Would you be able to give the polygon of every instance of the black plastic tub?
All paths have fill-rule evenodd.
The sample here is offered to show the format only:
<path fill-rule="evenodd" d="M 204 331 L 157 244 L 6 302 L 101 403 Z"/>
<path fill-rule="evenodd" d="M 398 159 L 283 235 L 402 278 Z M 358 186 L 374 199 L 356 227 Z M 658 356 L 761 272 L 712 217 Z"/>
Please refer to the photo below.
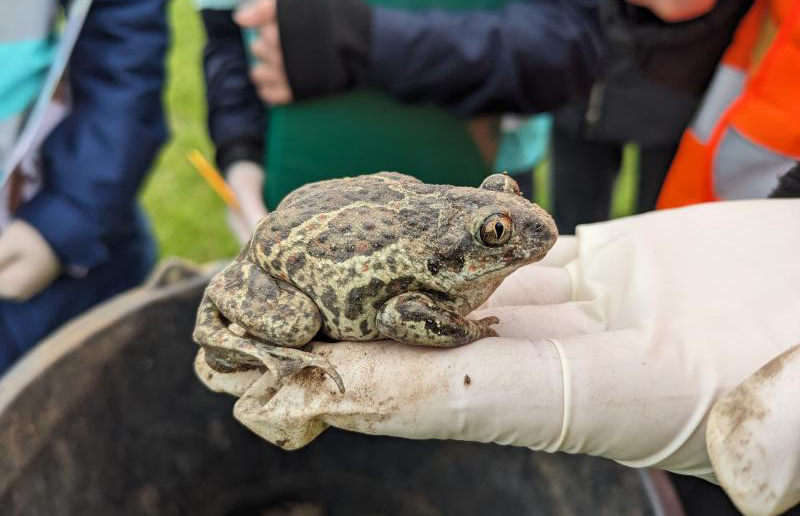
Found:
<path fill-rule="evenodd" d="M 331 429 L 304 449 L 287 453 L 257 438 L 231 417 L 233 398 L 208 392 L 193 375 L 192 363 L 196 348 L 190 337 L 195 310 L 209 275 L 177 265 L 166 268 L 150 285 L 114 299 L 68 325 L 26 357 L 0 381 L 0 514 L 9 516 L 116 515 L 268 516 L 273 515 L 656 515 L 647 495 L 644 475 L 600 459 L 534 452 L 519 448 L 446 441 L 418 441 L 362 436 Z"/>

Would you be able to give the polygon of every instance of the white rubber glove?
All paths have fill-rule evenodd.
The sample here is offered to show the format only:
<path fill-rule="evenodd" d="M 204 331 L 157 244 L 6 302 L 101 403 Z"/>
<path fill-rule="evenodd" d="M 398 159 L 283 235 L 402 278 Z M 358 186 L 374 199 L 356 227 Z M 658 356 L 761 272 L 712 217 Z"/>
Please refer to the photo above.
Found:
<path fill-rule="evenodd" d="M 719 481 L 733 501 L 742 512 L 749 515 L 770 515 L 783 513 L 800 501 L 800 399 L 800 343 L 766 364 L 732 392 L 716 403 L 710 415 L 707 430 L 708 451 Z"/>
<path fill-rule="evenodd" d="M 241 245 L 246 243 L 249 239 L 258 222 L 268 213 L 263 198 L 264 170 L 259 164 L 248 161 L 236 161 L 226 170 L 226 180 L 236 196 L 239 203 L 240 210 L 228 209 L 227 214 L 228 225 Z"/>
<path fill-rule="evenodd" d="M 11 222 L 0 234 L 0 299 L 19 301 L 26 301 L 48 286 L 59 274 L 61 269 L 60 261 L 48 243 L 36 229 L 25 221 L 17 219 Z"/>
<path fill-rule="evenodd" d="M 278 386 L 268 373 L 215 374 L 199 355 L 196 366 L 199 376 L 210 388 L 241 396 L 234 408 L 235 417 L 259 435 L 289 450 L 305 445 L 329 425 L 360 432 L 415 438 L 444 438 L 519 445 L 541 450 L 600 455 L 634 467 L 655 467 L 716 480 L 704 441 L 706 421 L 714 402 L 800 339 L 800 200 L 766 200 L 706 204 L 579 227 L 577 239 L 562 238 L 545 261 L 521 269 L 506 280 L 475 317 L 499 316 L 498 336 L 453 349 L 428 349 L 391 342 L 315 344 L 314 351 L 325 355 L 343 377 L 347 392 L 339 395 L 334 384 L 320 372 L 309 368 Z M 773 444 L 784 454 L 800 454 L 791 442 Z"/>

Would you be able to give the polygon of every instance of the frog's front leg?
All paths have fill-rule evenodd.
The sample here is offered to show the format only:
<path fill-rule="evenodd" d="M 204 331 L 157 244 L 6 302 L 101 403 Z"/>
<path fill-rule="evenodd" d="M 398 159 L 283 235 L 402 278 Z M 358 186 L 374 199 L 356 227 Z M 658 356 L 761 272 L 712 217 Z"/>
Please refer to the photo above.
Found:
<path fill-rule="evenodd" d="M 408 292 L 390 299 L 378 312 L 376 321 L 379 332 L 383 335 L 398 341 L 419 345 L 439 347 L 454 347 L 472 342 L 485 337 L 498 336 L 490 326 L 500 321 L 495 317 L 489 317 L 478 320 L 470 320 L 437 304 L 432 298 L 420 292 Z"/>
<path fill-rule="evenodd" d="M 306 367 L 317 367 L 329 374 L 343 393 L 344 388 L 341 378 L 331 364 L 321 356 L 294 348 L 301 347 L 311 340 L 321 326 L 321 316 L 314 302 L 299 289 L 281 280 L 273 278 L 254 264 L 243 260 L 231 264 L 213 278 L 207 288 L 199 310 L 194 335 L 195 340 L 206 348 L 209 365 L 224 369 L 244 368 L 264 365 L 280 377 L 288 376 Z"/>

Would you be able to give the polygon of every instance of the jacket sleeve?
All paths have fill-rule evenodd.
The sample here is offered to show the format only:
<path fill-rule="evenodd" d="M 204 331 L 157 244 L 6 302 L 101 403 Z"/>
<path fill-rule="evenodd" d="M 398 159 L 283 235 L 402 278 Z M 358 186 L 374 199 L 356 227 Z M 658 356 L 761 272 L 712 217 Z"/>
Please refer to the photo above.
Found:
<path fill-rule="evenodd" d="M 42 148 L 44 187 L 31 201 L 22 206 L 17 215 L 34 226 L 50 244 L 67 270 L 86 271 L 108 259 L 109 252 L 105 239 L 122 217 L 129 213 L 137 191 L 159 148 L 166 138 L 161 98 L 164 75 L 164 59 L 168 40 L 164 0 L 94 0 L 71 57 L 68 74 L 73 106 L 68 116 L 45 141 Z"/>
<path fill-rule="evenodd" d="M 602 34 L 596 0 L 538 0 L 510 4 L 500 11 L 471 11 L 460 13 L 433 11 L 417 13 L 378 7 L 373 11 L 370 65 L 366 81 L 405 101 L 432 101 L 463 115 L 472 115 L 489 112 L 514 112 L 531 113 L 551 110 L 586 93 L 598 72 L 605 45 Z"/>
<path fill-rule="evenodd" d="M 249 78 L 249 69 L 241 28 L 232 20 L 232 10 L 203 9 L 201 13 L 206 31 L 207 41 L 204 53 L 204 71 L 208 112 L 208 126 L 210 135 L 216 147 L 216 161 L 223 172 L 235 161 L 242 159 L 262 163 L 267 119 L 264 106 Z"/>

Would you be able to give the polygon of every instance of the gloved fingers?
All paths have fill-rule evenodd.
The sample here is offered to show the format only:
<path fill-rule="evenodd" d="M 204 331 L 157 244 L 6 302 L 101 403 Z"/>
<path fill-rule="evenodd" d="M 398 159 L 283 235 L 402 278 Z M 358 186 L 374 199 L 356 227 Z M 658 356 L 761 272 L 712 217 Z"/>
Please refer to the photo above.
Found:
<path fill-rule="evenodd" d="M 10 246 L 4 246 L 0 240 L 0 270 L 10 265 L 17 257 L 12 247 Z"/>
<path fill-rule="evenodd" d="M 572 299 L 572 282 L 571 277 L 567 270 L 561 267 L 547 266 L 535 263 L 519 269 L 506 278 L 484 304 L 480 308 L 491 308 L 522 305 L 546 305 L 566 303 Z"/>
<path fill-rule="evenodd" d="M 276 393 L 272 387 L 259 394 L 256 384 L 240 402 L 235 414 L 240 421 L 266 439 L 287 449 L 295 449 L 305 445 L 328 425 L 369 434 L 390 435 L 408 438 L 446 438 L 488 442 L 511 443 L 549 442 L 559 435 L 561 427 L 561 388 L 560 363 L 554 347 L 550 342 L 532 343 L 526 340 L 488 338 L 455 349 L 439 349 L 405 345 L 394 341 L 314 343 L 314 352 L 322 354 L 334 365 L 344 380 L 346 392 L 340 393 L 333 382 L 322 372 L 309 368 L 284 380 Z"/>
<path fill-rule="evenodd" d="M 254 229 L 259 221 L 268 214 L 263 198 L 264 171 L 260 164 L 244 160 L 235 162 L 229 167 L 226 173 L 226 179 L 237 198 L 242 217 L 249 227 L 249 232 Z"/>
<path fill-rule="evenodd" d="M 572 235 L 560 235 L 554 245 L 542 260 L 536 263 L 543 266 L 548 266 L 561 267 L 578 257 L 578 241 L 576 237 Z"/>
<path fill-rule="evenodd" d="M 19 247 L 20 239 L 18 234 L 18 229 L 12 224 L 0 233 L 0 269 L 7 266 L 19 258 Z"/>
<path fill-rule="evenodd" d="M 15 260 L 0 270 L 0 299 L 8 299 L 16 301 L 26 301 L 38 293 L 46 287 L 58 276 L 59 270 L 56 263 L 54 267 L 50 261 L 35 257 L 25 259 Z"/>
<path fill-rule="evenodd" d="M 523 305 L 482 308 L 469 315 L 470 320 L 493 316 L 498 318 L 499 322 L 491 327 L 502 337 L 535 340 L 551 338 L 555 339 L 600 332 L 605 329 L 606 323 L 601 316 L 591 309 L 592 305 L 585 303 L 570 302 L 556 305 Z"/>
<path fill-rule="evenodd" d="M 3 233 L 0 247 L 6 249 L 5 265 L 0 270 L 0 298 L 24 301 L 34 296 L 52 282 L 60 274 L 60 261 L 48 243 L 36 229 L 25 221 L 17 219 L 12 222 Z"/>
<path fill-rule="evenodd" d="M 239 397 L 243 396 L 253 384 L 261 378 L 263 374 L 257 370 L 251 370 L 227 373 L 221 373 L 216 371 L 209 366 L 205 359 L 205 350 L 200 348 L 195 358 L 194 365 L 195 372 L 199 380 L 209 389 L 215 392 L 220 392 Z"/>
<path fill-rule="evenodd" d="M 226 220 L 229 228 L 235 237 L 239 244 L 243 245 L 248 242 L 254 229 L 245 219 L 242 213 L 238 211 L 230 209 L 226 209 Z"/>
<path fill-rule="evenodd" d="M 715 404 L 710 414 L 706 434 L 708 452 L 718 480 L 737 507 L 748 516 L 774 515 L 782 513 L 800 502 L 800 412 L 797 395 L 800 384 L 800 343 L 773 359 Z"/>
<path fill-rule="evenodd" d="M 700 342 L 689 344 L 666 337 L 654 339 L 645 328 L 631 328 L 552 340 L 560 352 L 564 382 L 564 433 L 556 448 L 562 451 L 602 456 L 635 468 L 652 467 L 700 477 L 710 481 L 714 479 L 705 444 L 705 420 L 720 388 L 717 364 L 705 361 L 702 351 L 694 353 L 691 346 L 704 347 L 708 343 Z"/>

